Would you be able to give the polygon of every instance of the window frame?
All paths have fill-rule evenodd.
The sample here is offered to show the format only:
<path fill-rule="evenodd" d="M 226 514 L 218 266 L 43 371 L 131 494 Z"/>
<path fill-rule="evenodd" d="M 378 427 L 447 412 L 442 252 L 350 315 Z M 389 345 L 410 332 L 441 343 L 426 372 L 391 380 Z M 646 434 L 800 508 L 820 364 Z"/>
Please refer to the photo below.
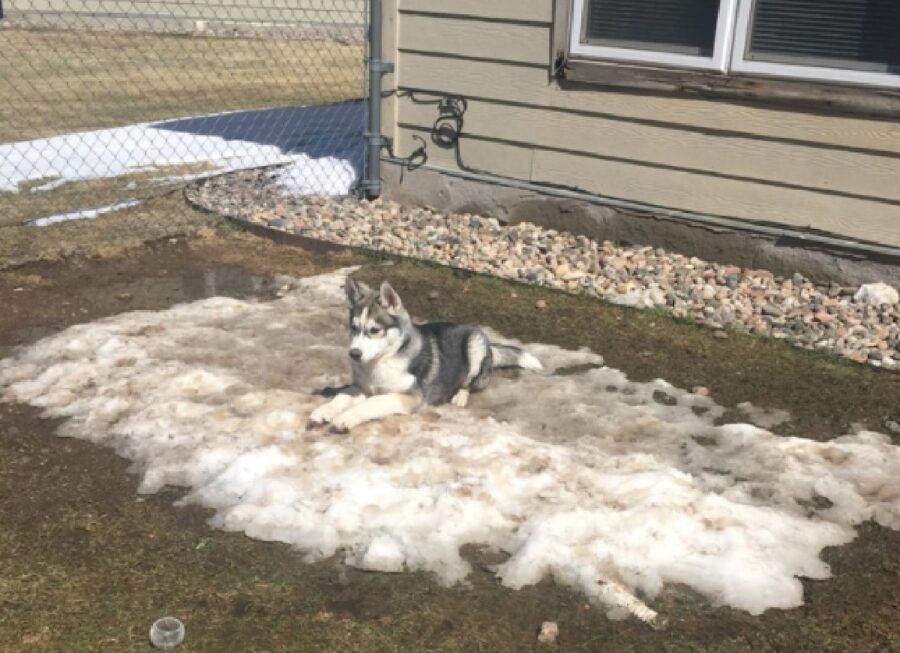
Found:
<path fill-rule="evenodd" d="M 588 11 L 586 0 L 573 0 L 572 17 L 572 27 L 570 36 L 569 51 L 571 55 L 595 59 L 621 61 L 625 63 L 658 65 L 676 68 L 686 68 L 727 72 L 731 49 L 729 45 L 732 39 L 735 22 L 734 17 L 738 0 L 721 0 L 719 14 L 717 20 L 713 56 L 707 57 L 655 50 L 586 44 L 587 15 Z"/>
<path fill-rule="evenodd" d="M 587 0 L 573 0 L 560 4 L 569 6 L 569 15 L 566 44 L 569 58 L 593 63 L 629 65 L 638 68 L 642 67 L 713 73 L 726 78 L 764 78 L 782 82 L 834 84 L 900 91 L 900 74 L 821 66 L 760 61 L 746 58 L 755 0 L 721 0 L 713 56 L 706 57 L 658 51 L 586 44 Z"/>
<path fill-rule="evenodd" d="M 753 14 L 756 0 L 740 0 L 736 20 L 731 68 L 732 72 L 777 77 L 783 79 L 791 79 L 864 85 L 900 89 L 900 74 L 896 73 L 878 72 L 836 67 L 807 65 L 753 60 L 747 58 Z"/>

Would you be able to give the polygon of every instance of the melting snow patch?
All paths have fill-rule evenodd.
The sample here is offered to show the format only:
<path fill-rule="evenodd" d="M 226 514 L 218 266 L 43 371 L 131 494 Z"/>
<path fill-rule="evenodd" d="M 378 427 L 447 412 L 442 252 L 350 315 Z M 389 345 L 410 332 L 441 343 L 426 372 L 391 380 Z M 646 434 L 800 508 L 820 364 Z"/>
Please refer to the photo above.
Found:
<path fill-rule="evenodd" d="M 131 199 L 113 203 L 113 204 L 92 209 L 87 209 L 26 220 L 26 224 L 31 226 L 42 227 L 61 222 L 82 219 L 91 219 L 103 214 L 112 212 L 139 205 L 143 201 L 136 199 Z"/>
<path fill-rule="evenodd" d="M 287 173 L 287 185 L 305 193 L 344 195 L 349 193 L 356 179 L 355 167 L 362 152 L 356 132 L 361 124 L 361 103 L 346 102 L 332 105 L 228 113 L 69 134 L 34 140 L 0 144 L 0 191 L 16 192 L 21 183 L 46 178 L 54 179 L 31 190 L 37 192 L 51 190 L 72 181 L 112 177 L 169 166 L 210 163 L 214 169 L 197 177 L 229 171 L 282 163 L 294 164 L 295 174 Z"/>
<path fill-rule="evenodd" d="M 863 284 L 854 295 L 854 300 L 859 303 L 875 306 L 879 306 L 885 304 L 895 304 L 900 303 L 900 293 L 894 288 L 882 282 Z"/>
<path fill-rule="evenodd" d="M 346 195 L 352 187 L 356 178 L 356 172 L 348 161 L 331 157 L 314 160 L 304 157 L 295 161 L 289 165 L 276 171 L 272 176 L 282 187 L 287 194 L 301 195 L 310 194 L 321 194 L 324 186 L 328 194 L 335 195 Z"/>
<path fill-rule="evenodd" d="M 737 408 L 746 415 L 748 420 L 753 424 L 760 427 L 770 429 L 790 421 L 791 417 L 790 413 L 781 409 L 767 409 L 758 407 L 750 402 L 743 402 L 736 405 Z"/>
<path fill-rule="evenodd" d="M 495 571 L 504 585 L 519 589 L 549 575 L 591 597 L 615 616 L 631 613 L 652 623 L 657 619 L 651 603 L 666 583 L 684 583 L 715 602 L 756 613 L 801 605 L 804 596 L 798 577 L 828 578 L 830 568 L 818 557 L 823 548 L 852 541 L 855 525 L 867 519 L 900 530 L 900 450 L 884 435 L 866 431 L 824 442 L 782 437 L 750 424 L 713 424 L 724 411 L 707 396 L 686 392 L 661 380 L 637 384 L 590 352 L 529 344 L 526 349 L 543 361 L 547 372 L 497 379 L 465 409 L 447 406 L 362 427 L 345 437 L 304 429 L 308 413 L 323 400 L 313 391 L 346 382 L 344 272 L 297 280 L 283 298 L 268 303 L 212 298 L 157 312 L 135 312 L 67 329 L 0 361 L 0 395 L 41 407 L 45 415 L 64 419 L 58 433 L 113 447 L 141 473 L 140 492 L 155 492 L 167 484 L 190 488 L 183 501 L 213 508 L 216 527 L 295 545 L 310 562 L 340 553 L 349 564 L 381 571 L 430 570 L 445 584 L 463 582 L 471 568 L 458 552 L 465 543 L 478 543 L 510 555 Z"/>

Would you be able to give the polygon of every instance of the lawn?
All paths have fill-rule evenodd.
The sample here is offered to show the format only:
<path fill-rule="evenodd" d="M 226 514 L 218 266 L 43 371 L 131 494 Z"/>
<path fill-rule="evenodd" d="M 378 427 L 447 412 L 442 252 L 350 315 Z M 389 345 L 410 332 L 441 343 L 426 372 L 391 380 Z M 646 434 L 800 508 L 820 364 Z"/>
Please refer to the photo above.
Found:
<path fill-rule="evenodd" d="M 280 38 L 223 38 L 112 31 L 30 30 L 8 28 L 0 31 L 0 138 L 0 144 L 163 119 L 274 107 L 330 103 L 363 96 L 362 45 Z M 74 181 L 49 190 L 29 192 L 54 177 L 21 184 L 18 193 L 0 192 L 0 228 L 18 225 L 31 218 L 105 206 L 118 201 L 149 198 L 173 190 L 173 184 L 157 182 L 160 177 L 194 174 L 212 169 L 202 161 L 229 157 L 228 148 L 224 145 L 212 151 L 189 152 L 196 163 L 136 171 L 114 177 Z M 118 155 L 113 142 L 107 148 L 97 139 L 76 150 L 83 162 L 72 162 L 78 167 L 104 169 L 99 162 Z M 272 124 L 267 136 L 274 138 L 298 126 Z M 37 146 L 28 155 L 30 160 L 46 156 Z M 181 147 L 213 147 L 189 143 Z M 154 154 L 142 158 L 153 162 Z"/>
<path fill-rule="evenodd" d="M 835 576 L 827 581 L 804 581 L 805 606 L 794 610 L 771 610 L 757 618 L 733 609 L 712 607 L 684 587 L 670 586 L 656 603 L 671 620 L 668 631 L 654 631 L 634 619 L 614 623 L 576 594 L 547 581 L 518 591 L 502 588 L 486 569 L 492 562 L 475 547 L 464 553 L 476 568 L 469 587 L 442 588 L 427 574 L 377 574 L 345 568 L 338 558 L 307 566 L 291 548 L 209 529 L 202 509 L 171 507 L 180 490 L 139 497 L 125 459 L 87 442 L 54 438 L 55 421 L 41 420 L 36 409 L 10 404 L 0 406 L 0 597 L 0 650 L 42 651 L 147 650 L 146 631 L 153 619 L 169 612 L 185 620 L 188 634 L 183 651 L 540 651 L 535 632 L 543 619 L 560 622 L 560 651 L 886 651 L 900 646 L 897 618 L 898 533 L 867 523 L 854 543 L 824 552 Z M 382 265 L 379 260 L 344 253 L 316 254 L 279 246 L 235 232 L 208 234 L 129 249 L 103 259 L 30 264 L 0 276 L 0 298 L 9 309 L 0 317 L 0 353 L 71 325 L 134 309 L 156 310 L 209 293 L 246 296 L 261 278 L 278 273 L 304 276 L 356 263 L 365 265 L 359 275 L 371 284 L 387 276 L 418 316 L 480 321 L 521 339 L 590 347 L 638 382 L 662 376 L 682 387 L 705 384 L 725 407 L 747 399 L 760 406 L 787 409 L 794 418 L 781 432 L 826 438 L 845 432 L 858 421 L 878 430 L 900 401 L 897 375 L 789 347 L 777 341 L 738 334 L 719 341 L 706 329 L 661 315 L 411 262 Z M 74 224 L 66 230 L 85 230 L 117 219 L 103 216 L 91 224 Z M 162 208 L 167 215 L 179 210 L 174 196 Z M 545 312 L 534 309 L 538 298 L 549 304 Z"/>
<path fill-rule="evenodd" d="M 208 37 L 116 31 L 30 30 L 9 28 L 0 31 L 0 131 L 0 143 L 177 117 L 258 108 L 327 103 L 363 96 L 363 46 L 316 40 Z"/>

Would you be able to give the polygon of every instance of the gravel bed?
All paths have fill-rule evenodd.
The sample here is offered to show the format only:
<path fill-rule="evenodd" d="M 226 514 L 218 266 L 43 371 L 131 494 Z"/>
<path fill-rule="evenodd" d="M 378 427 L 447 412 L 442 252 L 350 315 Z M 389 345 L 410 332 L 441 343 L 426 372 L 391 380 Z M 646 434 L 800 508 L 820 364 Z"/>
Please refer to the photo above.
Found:
<path fill-rule="evenodd" d="M 213 212 L 315 239 L 433 261 L 467 270 L 571 292 L 585 293 L 622 305 L 657 309 L 719 329 L 715 335 L 728 337 L 723 328 L 772 336 L 803 348 L 831 351 L 853 360 L 888 369 L 900 369 L 900 303 L 895 289 L 877 283 L 859 287 L 817 285 L 799 274 L 779 276 L 767 271 L 713 263 L 652 247 L 619 245 L 525 223 L 503 226 L 496 219 L 470 214 L 444 214 L 389 202 L 310 196 L 288 196 L 274 179 L 272 169 L 236 172 L 193 184 L 185 192 L 187 199 Z"/>

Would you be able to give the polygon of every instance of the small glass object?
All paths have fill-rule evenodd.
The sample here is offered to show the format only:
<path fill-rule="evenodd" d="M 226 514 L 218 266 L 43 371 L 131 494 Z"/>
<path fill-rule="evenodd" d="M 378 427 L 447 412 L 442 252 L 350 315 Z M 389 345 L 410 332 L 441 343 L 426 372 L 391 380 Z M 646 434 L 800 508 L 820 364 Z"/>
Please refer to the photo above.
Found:
<path fill-rule="evenodd" d="M 151 643 L 155 648 L 163 650 L 172 650 L 183 642 L 185 634 L 185 629 L 183 623 L 179 620 L 173 617 L 164 617 L 154 622 L 150 629 L 149 635 Z"/>

